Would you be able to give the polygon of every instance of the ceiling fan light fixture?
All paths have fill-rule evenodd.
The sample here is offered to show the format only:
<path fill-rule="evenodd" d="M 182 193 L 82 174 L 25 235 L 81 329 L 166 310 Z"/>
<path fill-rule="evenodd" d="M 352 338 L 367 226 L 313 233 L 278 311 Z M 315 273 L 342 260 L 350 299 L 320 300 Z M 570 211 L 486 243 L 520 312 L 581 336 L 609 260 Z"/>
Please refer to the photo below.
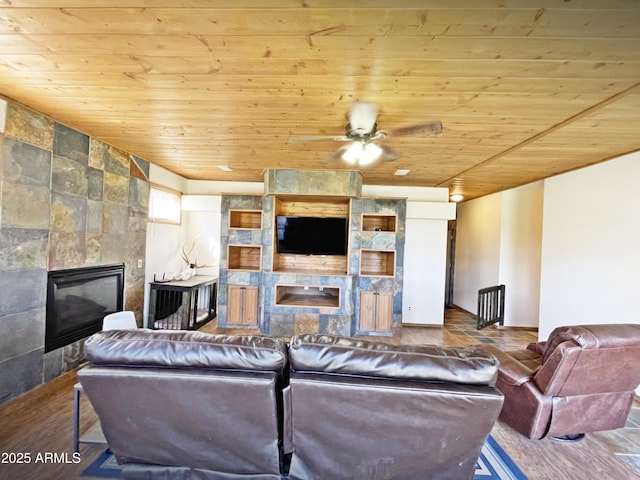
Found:
<path fill-rule="evenodd" d="M 357 164 L 362 166 L 371 164 L 372 163 L 379 158 L 382 153 L 382 148 L 377 145 L 372 143 L 355 142 L 343 153 L 342 157 L 345 161 L 351 164 Z"/>
<path fill-rule="evenodd" d="M 342 158 L 347 162 L 351 164 L 356 164 L 360 159 L 363 153 L 364 149 L 362 142 L 353 142 L 351 146 L 343 153 Z"/>
<path fill-rule="evenodd" d="M 369 143 L 364 146 L 362 154 L 360 158 L 359 165 L 366 165 L 370 164 L 379 158 L 382 153 L 382 148 L 377 145 L 372 143 Z"/>

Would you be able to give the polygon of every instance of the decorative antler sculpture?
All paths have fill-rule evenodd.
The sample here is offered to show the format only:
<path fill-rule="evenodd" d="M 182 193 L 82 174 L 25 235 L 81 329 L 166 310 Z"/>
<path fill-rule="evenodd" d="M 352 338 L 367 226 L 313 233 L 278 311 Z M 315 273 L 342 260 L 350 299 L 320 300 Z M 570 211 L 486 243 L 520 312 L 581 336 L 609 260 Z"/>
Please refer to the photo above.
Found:
<path fill-rule="evenodd" d="M 190 256 L 196 246 L 197 236 L 193 241 L 190 248 L 188 252 L 185 251 L 185 247 L 183 244 L 182 251 L 182 258 L 183 260 L 189 268 L 201 268 L 210 267 L 213 265 L 201 264 L 197 264 L 197 257 L 192 261 L 190 260 Z"/>

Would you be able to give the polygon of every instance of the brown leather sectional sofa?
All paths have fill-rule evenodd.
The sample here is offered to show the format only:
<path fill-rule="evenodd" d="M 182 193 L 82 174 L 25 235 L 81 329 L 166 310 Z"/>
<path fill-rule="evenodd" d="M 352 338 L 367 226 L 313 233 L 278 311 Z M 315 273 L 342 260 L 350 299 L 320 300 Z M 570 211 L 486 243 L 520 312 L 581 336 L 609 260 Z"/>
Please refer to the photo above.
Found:
<path fill-rule="evenodd" d="M 208 335 L 200 332 L 135 330 L 101 332 L 88 339 L 84 347 L 90 364 L 77 374 L 99 418 L 105 435 L 127 479 L 368 479 L 472 479 L 479 452 L 501 409 L 503 396 L 494 386 L 499 365 L 493 356 L 474 348 L 448 348 L 432 346 L 396 346 L 348 338 L 314 334 L 294 336 L 289 343 L 273 337 Z"/>

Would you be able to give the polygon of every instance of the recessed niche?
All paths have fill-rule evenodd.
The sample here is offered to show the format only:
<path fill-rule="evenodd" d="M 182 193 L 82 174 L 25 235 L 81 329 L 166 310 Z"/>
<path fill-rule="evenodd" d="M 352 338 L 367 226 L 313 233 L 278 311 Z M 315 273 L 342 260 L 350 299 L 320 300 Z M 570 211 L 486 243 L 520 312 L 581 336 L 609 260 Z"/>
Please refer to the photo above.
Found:
<path fill-rule="evenodd" d="M 261 271 L 261 246 L 253 245 L 228 245 L 228 270 Z"/>
<path fill-rule="evenodd" d="M 373 231 L 392 232 L 396 232 L 397 219 L 397 215 L 393 214 L 362 214 L 362 231 Z"/>
<path fill-rule="evenodd" d="M 229 228 L 238 229 L 262 229 L 262 212 L 258 210 L 229 210 Z"/>
<path fill-rule="evenodd" d="M 279 306 L 307 307 L 330 308 L 340 308 L 340 287 L 314 286 L 292 285 L 276 285 L 275 297 L 275 304 Z"/>
<path fill-rule="evenodd" d="M 362 249 L 360 252 L 360 275 L 365 276 L 395 276 L 395 251 L 377 250 L 372 250 Z"/>

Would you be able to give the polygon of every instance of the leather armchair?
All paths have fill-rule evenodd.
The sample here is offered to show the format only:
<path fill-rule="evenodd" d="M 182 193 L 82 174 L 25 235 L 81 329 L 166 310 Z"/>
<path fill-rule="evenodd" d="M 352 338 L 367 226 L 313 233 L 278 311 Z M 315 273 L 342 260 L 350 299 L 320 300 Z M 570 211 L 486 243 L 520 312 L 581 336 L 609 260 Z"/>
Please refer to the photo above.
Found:
<path fill-rule="evenodd" d="M 291 479 L 363 480 L 380 479 L 459 480 L 472 478 L 481 448 L 497 418 L 502 404 L 502 394 L 493 387 L 497 374 L 496 359 L 475 348 L 448 348 L 433 346 L 396 346 L 336 336 L 309 334 L 293 337 L 289 349 L 290 371 L 290 386 L 285 391 L 285 409 L 293 450 L 289 475 Z"/>
<path fill-rule="evenodd" d="M 282 478 L 282 391 L 288 372 L 287 347 L 284 341 L 269 337 L 209 335 L 198 332 L 172 331 L 156 331 L 141 329 L 105 331 L 95 334 L 85 342 L 85 352 L 90 365 L 78 372 L 78 377 L 98 416 L 108 444 L 123 468 L 123 479 L 231 479 L 273 480 Z"/>
<path fill-rule="evenodd" d="M 619 428 L 624 426 L 635 396 L 635 390 L 640 382 L 640 325 L 632 324 L 596 325 L 567 326 L 556 328 L 545 342 L 533 343 L 523 350 L 504 352 L 492 346 L 484 344 L 477 346 L 494 356 L 501 362 L 496 387 L 506 396 L 499 419 L 530 439 L 539 439 L 548 437 L 579 438 L 585 433 Z"/>

